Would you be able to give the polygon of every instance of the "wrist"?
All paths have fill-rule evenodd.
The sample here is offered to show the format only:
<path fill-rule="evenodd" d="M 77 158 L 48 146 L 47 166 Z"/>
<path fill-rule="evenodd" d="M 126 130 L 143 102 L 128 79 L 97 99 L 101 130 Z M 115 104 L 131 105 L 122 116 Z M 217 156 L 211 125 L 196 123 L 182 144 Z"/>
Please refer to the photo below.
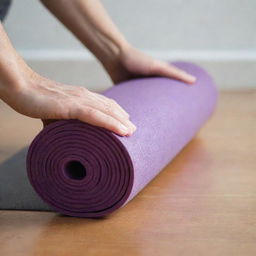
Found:
<path fill-rule="evenodd" d="M 24 62 L 24 65 L 20 65 L 19 61 L 17 61 L 11 64 L 12 68 L 11 70 L 3 68 L 2 71 L 2 75 L 0 79 L 0 98 L 8 104 L 19 95 L 21 91 L 23 91 L 25 87 L 28 84 L 30 73 L 31 75 L 32 71 Z M 9 64 L 7 67 L 8 68 Z"/>
<path fill-rule="evenodd" d="M 108 54 L 104 55 L 104 54 L 99 55 L 98 59 L 102 64 L 108 73 L 111 75 L 112 72 L 121 65 L 122 61 L 122 57 L 127 50 L 132 47 L 126 40 L 120 40 L 119 42 L 111 45 L 111 48 L 109 45 L 109 49 Z"/>
<path fill-rule="evenodd" d="M 10 104 L 12 100 L 13 99 L 17 98 L 17 96 L 22 89 L 21 85 L 17 82 L 10 81 L 12 82 L 8 83 L 4 83 L 4 85 L 3 86 L 1 81 L 0 84 L 0 99 L 1 99 L 8 104 Z"/>

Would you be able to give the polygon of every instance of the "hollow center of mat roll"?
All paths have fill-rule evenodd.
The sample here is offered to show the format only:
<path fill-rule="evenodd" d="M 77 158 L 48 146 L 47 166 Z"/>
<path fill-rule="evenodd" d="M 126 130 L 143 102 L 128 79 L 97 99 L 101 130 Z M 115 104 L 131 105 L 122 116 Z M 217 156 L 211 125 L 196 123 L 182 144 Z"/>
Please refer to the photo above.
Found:
<path fill-rule="evenodd" d="M 85 178 L 86 174 L 86 169 L 82 163 L 78 161 L 73 160 L 66 163 L 65 168 L 65 172 L 70 179 L 79 180 Z"/>

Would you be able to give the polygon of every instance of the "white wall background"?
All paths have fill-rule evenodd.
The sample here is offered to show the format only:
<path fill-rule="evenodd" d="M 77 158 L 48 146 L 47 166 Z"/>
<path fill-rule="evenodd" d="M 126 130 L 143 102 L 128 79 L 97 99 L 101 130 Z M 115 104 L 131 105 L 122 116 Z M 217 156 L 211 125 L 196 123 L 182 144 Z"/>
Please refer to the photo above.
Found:
<path fill-rule="evenodd" d="M 256 87 L 256 0 L 144 0 L 131 0 L 127 1 L 103 0 L 104 5 L 122 32 L 133 45 L 159 58 L 168 60 L 179 59 L 197 62 L 207 68 L 214 76 L 220 88 L 245 88 Z M 8 16 L 5 22 L 5 28 L 14 45 L 34 69 L 43 74 L 54 79 L 68 83 L 84 85 L 92 89 L 101 89 L 109 86 L 110 82 L 100 66 L 76 39 L 36 0 L 14 0 Z"/>

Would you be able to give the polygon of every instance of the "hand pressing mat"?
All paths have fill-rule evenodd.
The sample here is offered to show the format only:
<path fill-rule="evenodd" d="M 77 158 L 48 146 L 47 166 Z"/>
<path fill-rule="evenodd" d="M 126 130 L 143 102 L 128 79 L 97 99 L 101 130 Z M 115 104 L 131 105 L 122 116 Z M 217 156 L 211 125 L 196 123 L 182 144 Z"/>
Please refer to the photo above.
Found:
<path fill-rule="evenodd" d="M 130 114 L 131 120 L 137 127 L 137 131 L 130 137 L 121 137 L 107 130 L 74 120 L 61 120 L 49 125 L 39 133 L 30 146 L 27 157 L 27 168 L 29 180 L 38 195 L 56 211 L 67 215 L 83 217 L 93 217 L 106 216 L 126 204 L 135 196 L 157 175 L 194 136 L 201 126 L 205 123 L 212 113 L 216 104 L 217 96 L 216 88 L 212 79 L 203 69 L 193 64 L 181 62 L 177 62 L 173 64 L 196 76 L 198 81 L 193 85 L 188 85 L 182 82 L 166 78 L 154 77 L 137 79 L 124 82 L 104 92 L 104 95 L 115 100 Z"/>

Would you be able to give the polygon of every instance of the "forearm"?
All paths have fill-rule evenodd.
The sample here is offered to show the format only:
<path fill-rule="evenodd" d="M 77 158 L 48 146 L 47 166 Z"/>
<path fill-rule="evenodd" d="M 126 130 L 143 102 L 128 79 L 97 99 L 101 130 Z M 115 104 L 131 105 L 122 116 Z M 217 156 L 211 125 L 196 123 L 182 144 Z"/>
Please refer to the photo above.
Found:
<path fill-rule="evenodd" d="M 26 65 L 22 59 L 15 50 L 7 36 L 1 23 L 0 24 L 0 98 L 5 101 L 8 101 L 9 98 L 12 93 L 12 91 L 17 90 L 19 86 L 23 83 L 25 68 Z"/>
<path fill-rule="evenodd" d="M 119 54 L 122 49 L 128 46 L 128 44 L 126 40 L 113 23 L 101 4 L 98 0 L 58 0 L 54 1 L 50 0 L 40 0 L 63 24 L 86 46 L 100 61 L 105 66 L 107 66 L 118 59 Z"/>

